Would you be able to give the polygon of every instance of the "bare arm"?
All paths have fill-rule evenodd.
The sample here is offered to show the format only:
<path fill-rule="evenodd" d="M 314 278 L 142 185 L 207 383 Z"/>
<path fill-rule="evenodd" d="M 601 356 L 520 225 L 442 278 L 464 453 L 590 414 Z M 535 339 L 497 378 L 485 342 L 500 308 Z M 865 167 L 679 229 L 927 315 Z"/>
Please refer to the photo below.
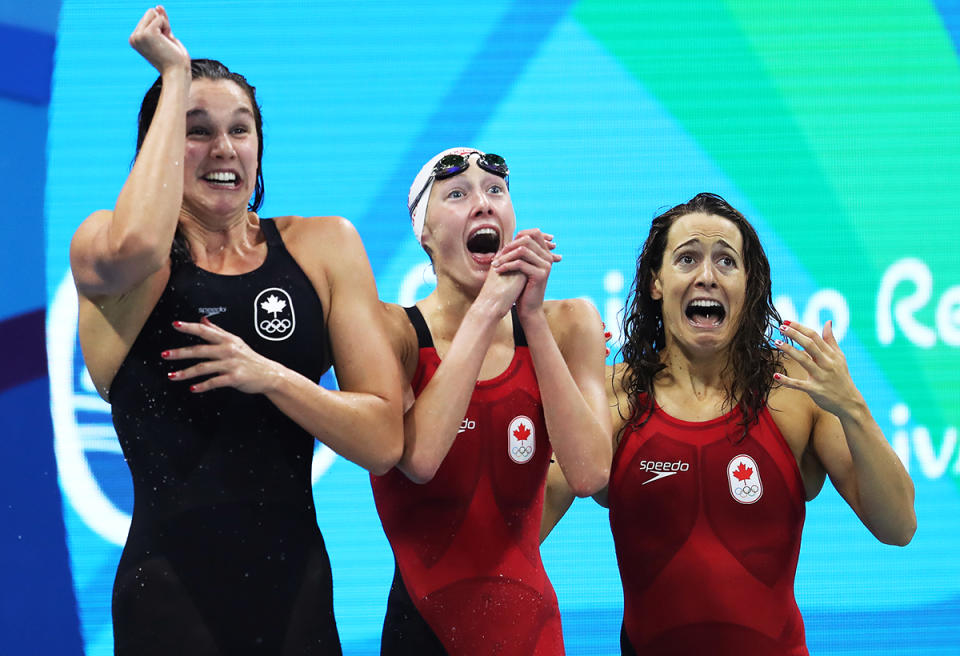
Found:
<path fill-rule="evenodd" d="M 159 71 L 163 80 L 162 90 L 155 115 L 133 168 L 119 195 L 113 211 L 100 210 L 87 218 L 77 231 L 71 245 L 71 264 L 78 291 L 88 297 L 119 295 L 129 290 L 163 267 L 167 260 L 177 225 L 182 198 L 187 99 L 190 83 L 190 59 L 185 47 L 173 36 L 166 12 L 161 8 L 148 10 L 130 37 L 130 44 Z"/>
<path fill-rule="evenodd" d="M 542 398 L 547 429 L 556 458 L 573 492 L 578 496 L 590 496 L 607 485 L 612 455 L 610 438 L 611 430 L 604 386 L 604 358 L 605 348 L 598 314 L 585 300 L 559 301 L 553 308 L 551 323 L 558 324 L 563 346 L 562 352 L 542 311 L 522 319 Z"/>
<path fill-rule="evenodd" d="M 524 230 L 495 258 L 494 265 L 498 271 L 520 271 L 526 275 L 527 283 L 518 302 L 518 313 L 526 335 L 542 399 L 546 424 L 553 450 L 572 491 L 578 496 L 589 496 L 606 486 L 611 462 L 610 425 L 604 382 L 605 341 L 600 316 L 588 302 L 581 300 L 564 300 L 552 304 L 549 319 L 542 302 L 551 265 L 560 258 L 551 253 L 548 245 L 553 239 L 537 230 Z"/>
<path fill-rule="evenodd" d="M 509 310 L 523 286 L 524 277 L 518 274 L 501 275 L 491 269 L 479 295 L 465 315 L 440 366 L 404 417 L 404 452 L 398 466 L 412 481 L 423 483 L 432 479 L 452 445 L 467 409 L 486 354 L 494 338 L 499 323 Z"/>
<path fill-rule="evenodd" d="M 543 515 L 541 523 L 540 540 L 541 544 L 567 511 L 576 497 L 570 487 L 557 462 L 551 462 L 546 485 Z M 619 442 L 620 433 L 625 424 L 629 411 L 627 397 L 622 388 L 622 377 L 626 367 L 620 363 L 615 366 L 606 366 L 604 389 L 607 397 L 607 406 L 612 427 L 610 439 L 612 453 L 616 452 Z M 609 483 L 591 496 L 601 507 L 609 508 L 608 495 Z M 605 334 L 605 340 L 609 336 Z"/>
<path fill-rule="evenodd" d="M 330 287 L 328 327 L 340 391 L 327 390 L 301 375 L 254 352 L 241 339 L 208 322 L 179 324 L 178 330 L 201 337 L 210 343 L 168 351 L 166 358 L 173 360 L 203 357 L 205 361 L 176 373 L 172 379 L 183 381 L 206 375 L 215 376 L 191 388 L 198 393 L 227 385 L 248 393 L 263 393 L 287 416 L 339 454 L 376 474 L 384 474 L 397 463 L 402 451 L 402 403 L 400 367 L 391 349 L 383 326 L 382 313 L 370 267 L 358 235 L 346 219 L 325 219 L 323 230 L 310 230 L 306 237 L 309 248 L 326 268 Z"/>
<path fill-rule="evenodd" d="M 542 543 L 569 509 L 576 498 L 576 496 L 570 488 L 558 462 L 552 460 L 549 467 L 545 491 L 543 512 L 540 533 L 540 542 Z"/>
<path fill-rule="evenodd" d="M 848 372 L 845 359 L 832 333 L 832 326 L 828 321 L 822 335 L 795 322 L 783 330 L 785 335 L 803 347 L 802 351 L 786 343 L 779 346 L 794 361 L 787 370 L 789 375 L 778 378 L 784 386 L 805 392 L 816 404 L 813 432 L 809 446 L 839 492 L 873 534 L 884 543 L 902 545 L 909 543 L 916 529 L 916 517 L 914 509 L 914 486 L 904 467 L 887 441 Z"/>

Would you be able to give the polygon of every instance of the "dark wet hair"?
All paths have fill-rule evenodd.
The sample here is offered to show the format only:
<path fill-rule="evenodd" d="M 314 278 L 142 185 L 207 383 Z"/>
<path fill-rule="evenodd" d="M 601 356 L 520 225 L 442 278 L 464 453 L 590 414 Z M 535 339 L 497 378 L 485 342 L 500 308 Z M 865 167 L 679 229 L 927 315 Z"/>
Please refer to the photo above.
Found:
<path fill-rule="evenodd" d="M 241 75 L 231 71 L 219 61 L 210 59 L 191 59 L 191 79 L 228 80 L 238 85 L 247 95 L 252 107 L 258 141 L 257 166 L 257 176 L 253 196 L 247 207 L 252 211 L 258 211 L 262 205 L 264 196 L 264 186 L 262 170 L 262 158 L 264 145 L 261 109 L 256 99 L 256 89 Z M 162 88 L 162 77 L 158 77 L 146 93 L 142 101 L 138 118 L 138 130 L 135 154 L 139 154 L 157 108 Z M 189 255 L 185 240 L 178 229 L 173 246 L 173 254 L 181 253 Z"/>
<path fill-rule="evenodd" d="M 686 203 L 677 205 L 654 218 L 647 238 L 638 257 L 635 276 L 624 313 L 623 329 L 624 343 L 619 352 L 628 368 L 624 375 L 623 388 L 628 395 L 630 415 L 625 425 L 641 425 L 648 420 L 655 406 L 653 379 L 667 366 L 660 359 L 660 351 L 666 346 L 661 302 L 653 299 L 650 291 L 654 277 L 662 267 L 669 229 L 677 219 L 693 212 L 719 216 L 734 223 L 742 235 L 746 285 L 744 307 L 733 339 L 724 373 L 732 372 L 732 385 L 727 391 L 727 405 L 731 410 L 735 403 L 740 404 L 744 434 L 756 422 L 773 386 L 775 373 L 784 371 L 779 352 L 769 342 L 769 326 L 780 326 L 782 321 L 772 302 L 772 286 L 769 262 L 755 230 L 746 218 L 718 194 L 700 193 Z"/>

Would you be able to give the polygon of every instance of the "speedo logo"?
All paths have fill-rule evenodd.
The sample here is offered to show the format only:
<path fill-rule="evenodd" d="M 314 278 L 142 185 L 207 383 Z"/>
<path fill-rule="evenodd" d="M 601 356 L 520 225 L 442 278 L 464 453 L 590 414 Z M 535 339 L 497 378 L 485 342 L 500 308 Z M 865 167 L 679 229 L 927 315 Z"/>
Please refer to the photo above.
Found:
<path fill-rule="evenodd" d="M 664 461 L 642 460 L 639 464 L 640 470 L 652 473 L 655 475 L 641 485 L 644 485 L 666 477 L 672 476 L 678 473 L 688 471 L 690 467 L 688 463 L 679 460 L 674 462 Z"/>
<path fill-rule="evenodd" d="M 476 428 L 476 422 L 467 418 L 464 418 L 461 423 L 460 427 L 457 434 Z"/>

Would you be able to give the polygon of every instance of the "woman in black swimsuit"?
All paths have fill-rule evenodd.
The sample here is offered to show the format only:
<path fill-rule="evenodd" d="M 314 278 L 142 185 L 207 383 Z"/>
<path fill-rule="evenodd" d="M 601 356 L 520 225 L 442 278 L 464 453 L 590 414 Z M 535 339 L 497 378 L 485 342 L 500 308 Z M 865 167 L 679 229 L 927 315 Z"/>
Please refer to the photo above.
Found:
<path fill-rule="evenodd" d="M 398 461 L 402 451 L 400 372 L 384 335 L 372 272 L 355 229 L 339 217 L 260 219 L 255 212 L 263 198 L 261 117 L 252 86 L 213 60 L 192 60 L 171 30 L 166 11 L 159 7 L 147 11 L 131 36 L 131 43 L 161 74 L 142 102 L 137 160 L 112 210 L 96 211 L 77 229 L 70 258 L 80 299 L 79 332 L 87 367 L 101 395 L 111 403 L 115 426 L 133 478 L 135 500 L 131 528 L 116 576 L 113 601 L 116 654 L 339 654 L 340 646 L 333 614 L 330 566 L 313 507 L 310 472 L 315 438 L 374 473 L 384 473 Z M 340 391 L 325 390 L 315 383 L 335 360 Z"/>

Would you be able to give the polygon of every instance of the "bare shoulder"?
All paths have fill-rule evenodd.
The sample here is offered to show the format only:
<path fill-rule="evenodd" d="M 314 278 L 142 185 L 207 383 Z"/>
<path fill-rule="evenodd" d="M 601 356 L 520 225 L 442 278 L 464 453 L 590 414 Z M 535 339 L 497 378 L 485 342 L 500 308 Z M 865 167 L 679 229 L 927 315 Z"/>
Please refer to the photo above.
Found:
<path fill-rule="evenodd" d="M 286 244 L 307 242 L 311 249 L 316 248 L 329 252 L 335 252 L 345 246 L 349 247 L 360 243 L 359 235 L 353 224 L 344 217 L 336 216 L 286 216 L 273 219 Z"/>
<path fill-rule="evenodd" d="M 586 299 L 578 298 L 544 301 L 544 311 L 551 324 L 555 322 L 563 324 L 579 324 L 584 325 L 595 320 L 599 321 L 600 315 L 592 303 Z"/>
<path fill-rule="evenodd" d="M 416 337 L 414 328 L 410 321 L 404 308 L 398 304 L 382 302 L 380 303 L 382 310 L 385 324 L 390 335 L 401 335 L 405 337 L 411 337 L 415 341 Z"/>
<path fill-rule="evenodd" d="M 619 396 L 625 394 L 624 389 L 624 384 L 629 368 L 625 362 L 618 362 L 613 365 L 606 368 L 607 374 L 607 380 L 610 385 L 612 391 Z"/>
<path fill-rule="evenodd" d="M 624 386 L 629 369 L 625 363 L 619 362 L 606 368 L 606 386 L 608 400 L 611 412 L 611 417 L 615 438 L 620 432 L 630 415 L 629 396 Z"/>
<path fill-rule="evenodd" d="M 382 313 L 388 338 L 395 354 L 402 363 L 408 380 L 411 380 L 416 369 L 419 351 L 416 331 L 409 319 L 404 308 L 398 304 L 381 302 Z"/>
<path fill-rule="evenodd" d="M 775 385 L 768 397 L 768 408 L 775 423 L 798 459 L 807 449 L 819 409 L 809 396 L 801 391 L 781 386 Z M 805 378 L 807 374 L 803 368 L 793 360 L 786 358 L 783 363 L 786 370 L 786 375 L 792 378 Z"/>
<path fill-rule="evenodd" d="M 374 284 L 371 269 L 358 233 L 352 224 L 345 218 L 336 216 L 310 217 L 286 216 L 273 219 L 287 249 L 311 280 L 325 307 L 329 305 L 334 288 L 354 290 L 360 285 L 366 285 L 372 288 Z"/>
<path fill-rule="evenodd" d="M 603 324 L 598 312 L 592 303 L 584 299 L 572 298 L 544 302 L 544 313 L 555 337 L 561 347 L 569 340 L 580 340 L 585 336 L 595 335 L 597 339 L 603 341 Z"/>

